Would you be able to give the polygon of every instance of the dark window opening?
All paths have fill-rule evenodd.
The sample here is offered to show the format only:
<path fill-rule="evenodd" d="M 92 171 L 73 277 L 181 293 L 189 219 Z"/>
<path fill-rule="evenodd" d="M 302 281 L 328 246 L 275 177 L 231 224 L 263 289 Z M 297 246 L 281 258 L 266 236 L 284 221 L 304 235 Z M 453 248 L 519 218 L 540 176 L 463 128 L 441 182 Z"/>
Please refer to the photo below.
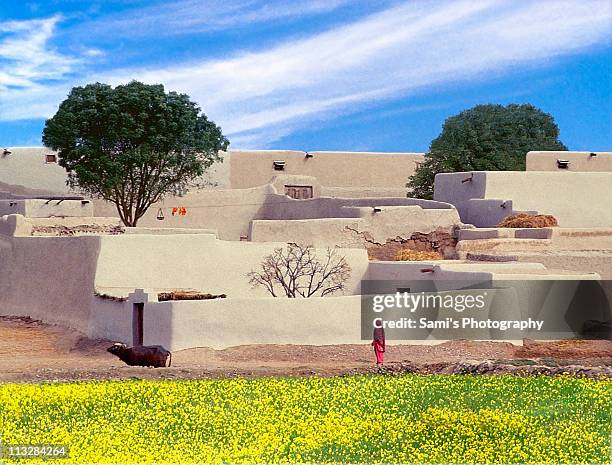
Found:
<path fill-rule="evenodd" d="M 294 199 L 309 199 L 313 198 L 313 186 L 303 186 L 289 185 L 285 185 L 285 195 L 286 195 Z"/>
<path fill-rule="evenodd" d="M 558 159 L 557 162 L 558 168 L 561 169 L 568 169 L 570 163 L 569 160 L 564 160 Z"/>

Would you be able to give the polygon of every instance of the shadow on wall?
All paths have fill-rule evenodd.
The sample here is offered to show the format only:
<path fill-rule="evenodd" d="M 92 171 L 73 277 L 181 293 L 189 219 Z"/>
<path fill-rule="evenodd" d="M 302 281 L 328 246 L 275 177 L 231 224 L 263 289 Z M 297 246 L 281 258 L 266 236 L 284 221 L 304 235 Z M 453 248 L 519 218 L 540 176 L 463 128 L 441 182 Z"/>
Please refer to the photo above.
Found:
<path fill-rule="evenodd" d="M 371 338 L 371 328 L 367 323 L 382 314 L 361 311 L 362 299 L 371 306 L 371 295 L 300 299 L 278 299 L 272 298 L 193 301 L 149 302 L 144 305 L 144 345 L 161 345 L 174 351 L 198 347 L 221 349 L 234 346 L 257 344 L 298 344 L 303 345 L 362 344 Z M 458 312 L 456 308 L 437 305 L 417 309 L 418 314 L 434 321 L 446 321 L 450 318 L 472 318 L 482 321 L 490 319 L 497 321 L 537 319 L 545 321 L 541 330 L 501 331 L 495 328 L 474 328 L 460 329 L 446 328 L 409 331 L 405 329 L 388 331 L 388 339 L 417 341 L 427 339 L 441 342 L 453 339 L 506 340 L 575 338 L 589 319 L 609 320 L 609 302 L 601 290 L 595 297 L 593 290 L 600 289 L 598 281 L 493 280 L 489 279 L 462 281 L 410 281 L 411 292 L 425 292 L 442 298 L 456 296 L 465 302 L 465 296 L 483 297 L 484 307 L 465 307 Z M 133 343 L 126 328 L 132 329 L 129 319 L 131 303 L 124 304 L 123 325 L 116 334 L 98 333 L 92 335 Z M 394 307 L 385 309 L 384 317 L 388 320 L 400 320 L 405 314 L 406 308 Z M 382 289 L 372 290 L 372 294 L 393 293 L 395 288 Z M 584 302 L 593 302 L 593 307 L 588 314 L 584 314 Z M 406 285 L 406 281 L 396 282 L 384 281 L 383 286 Z M 116 317 L 119 311 L 114 316 L 107 312 L 105 319 Z"/>
<path fill-rule="evenodd" d="M 86 333 L 90 321 L 95 278 L 101 246 L 101 238 L 96 236 L 78 237 L 9 237 L 0 235 L 0 314 L 6 315 L 27 316 L 47 322 L 61 324 L 77 330 Z"/>
<path fill-rule="evenodd" d="M 286 182 L 295 183 L 295 176 L 289 177 L 277 177 L 272 184 L 246 189 L 214 190 L 202 190 L 190 193 L 181 198 L 170 198 L 163 202 L 153 205 L 140 221 L 137 226 L 156 227 L 206 229 L 215 229 L 220 239 L 236 241 L 249 236 L 251 220 L 285 220 L 327 218 L 359 218 L 363 213 L 363 208 L 372 208 L 376 206 L 411 206 L 418 205 L 427 210 L 452 209 L 451 205 L 440 202 L 401 197 L 345 198 L 319 197 L 303 200 L 297 200 L 277 192 Z M 95 200 L 95 216 L 116 216 L 115 206 Z M 188 212 L 185 216 L 171 215 L 172 207 L 184 206 Z M 318 185 L 313 178 L 307 178 L 313 187 L 313 195 L 317 194 Z M 160 208 L 164 214 L 164 221 L 158 221 L 157 215 Z"/>

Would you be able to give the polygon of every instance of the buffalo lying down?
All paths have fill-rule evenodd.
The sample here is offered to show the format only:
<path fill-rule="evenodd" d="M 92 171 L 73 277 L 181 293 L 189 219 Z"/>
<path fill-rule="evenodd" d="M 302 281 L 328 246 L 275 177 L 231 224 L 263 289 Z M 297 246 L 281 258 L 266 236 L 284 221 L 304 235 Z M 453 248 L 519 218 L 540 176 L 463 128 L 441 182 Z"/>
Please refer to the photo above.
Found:
<path fill-rule="evenodd" d="M 141 346 L 127 347 L 127 345 L 120 343 L 116 343 L 114 344 L 106 350 L 119 358 L 128 365 L 133 366 L 149 366 L 157 368 L 162 367 L 171 366 L 171 352 L 159 345 L 153 346 Z"/>

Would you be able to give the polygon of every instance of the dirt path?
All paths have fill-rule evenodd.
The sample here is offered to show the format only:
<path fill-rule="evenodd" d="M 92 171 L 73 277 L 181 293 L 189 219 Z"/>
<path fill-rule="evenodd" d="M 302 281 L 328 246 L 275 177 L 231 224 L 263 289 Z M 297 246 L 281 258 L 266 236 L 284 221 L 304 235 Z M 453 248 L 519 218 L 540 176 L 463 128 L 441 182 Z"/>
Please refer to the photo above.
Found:
<path fill-rule="evenodd" d="M 331 346 L 262 345 L 241 346 L 220 350 L 204 348 L 184 350 L 173 353 L 173 364 L 172 368 L 156 369 L 127 366 L 106 351 L 111 341 L 87 339 L 71 330 L 23 318 L 0 317 L 0 382 L 29 382 L 104 379 L 194 379 L 227 376 L 254 376 L 305 375 L 316 374 L 326 376 L 375 371 L 371 347 L 367 344 Z M 568 341 L 545 343 L 526 342 L 522 347 L 502 342 L 453 341 L 437 345 L 392 345 L 388 347 L 386 362 L 390 368 L 409 366 L 426 371 L 426 367 L 438 367 L 467 360 L 555 359 L 587 366 L 612 366 L 612 341 Z"/>

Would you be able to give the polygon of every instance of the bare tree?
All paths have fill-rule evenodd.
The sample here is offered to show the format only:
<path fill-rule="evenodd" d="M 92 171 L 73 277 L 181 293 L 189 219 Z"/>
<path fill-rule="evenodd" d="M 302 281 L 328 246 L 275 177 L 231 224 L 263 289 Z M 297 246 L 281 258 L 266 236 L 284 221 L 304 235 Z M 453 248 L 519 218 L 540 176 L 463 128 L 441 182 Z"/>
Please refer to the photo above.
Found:
<path fill-rule="evenodd" d="M 344 256 L 338 254 L 336 249 L 327 248 L 324 258 L 320 259 L 316 256 L 316 252 L 312 245 L 289 243 L 286 249 L 278 248 L 270 255 L 266 256 L 262 262 L 260 271 L 252 271 L 246 275 L 253 287 L 262 286 L 273 296 L 277 297 L 279 292 L 284 292 L 287 297 L 294 298 L 299 297 L 326 296 L 345 289 L 345 285 L 351 274 L 351 269 Z"/>

